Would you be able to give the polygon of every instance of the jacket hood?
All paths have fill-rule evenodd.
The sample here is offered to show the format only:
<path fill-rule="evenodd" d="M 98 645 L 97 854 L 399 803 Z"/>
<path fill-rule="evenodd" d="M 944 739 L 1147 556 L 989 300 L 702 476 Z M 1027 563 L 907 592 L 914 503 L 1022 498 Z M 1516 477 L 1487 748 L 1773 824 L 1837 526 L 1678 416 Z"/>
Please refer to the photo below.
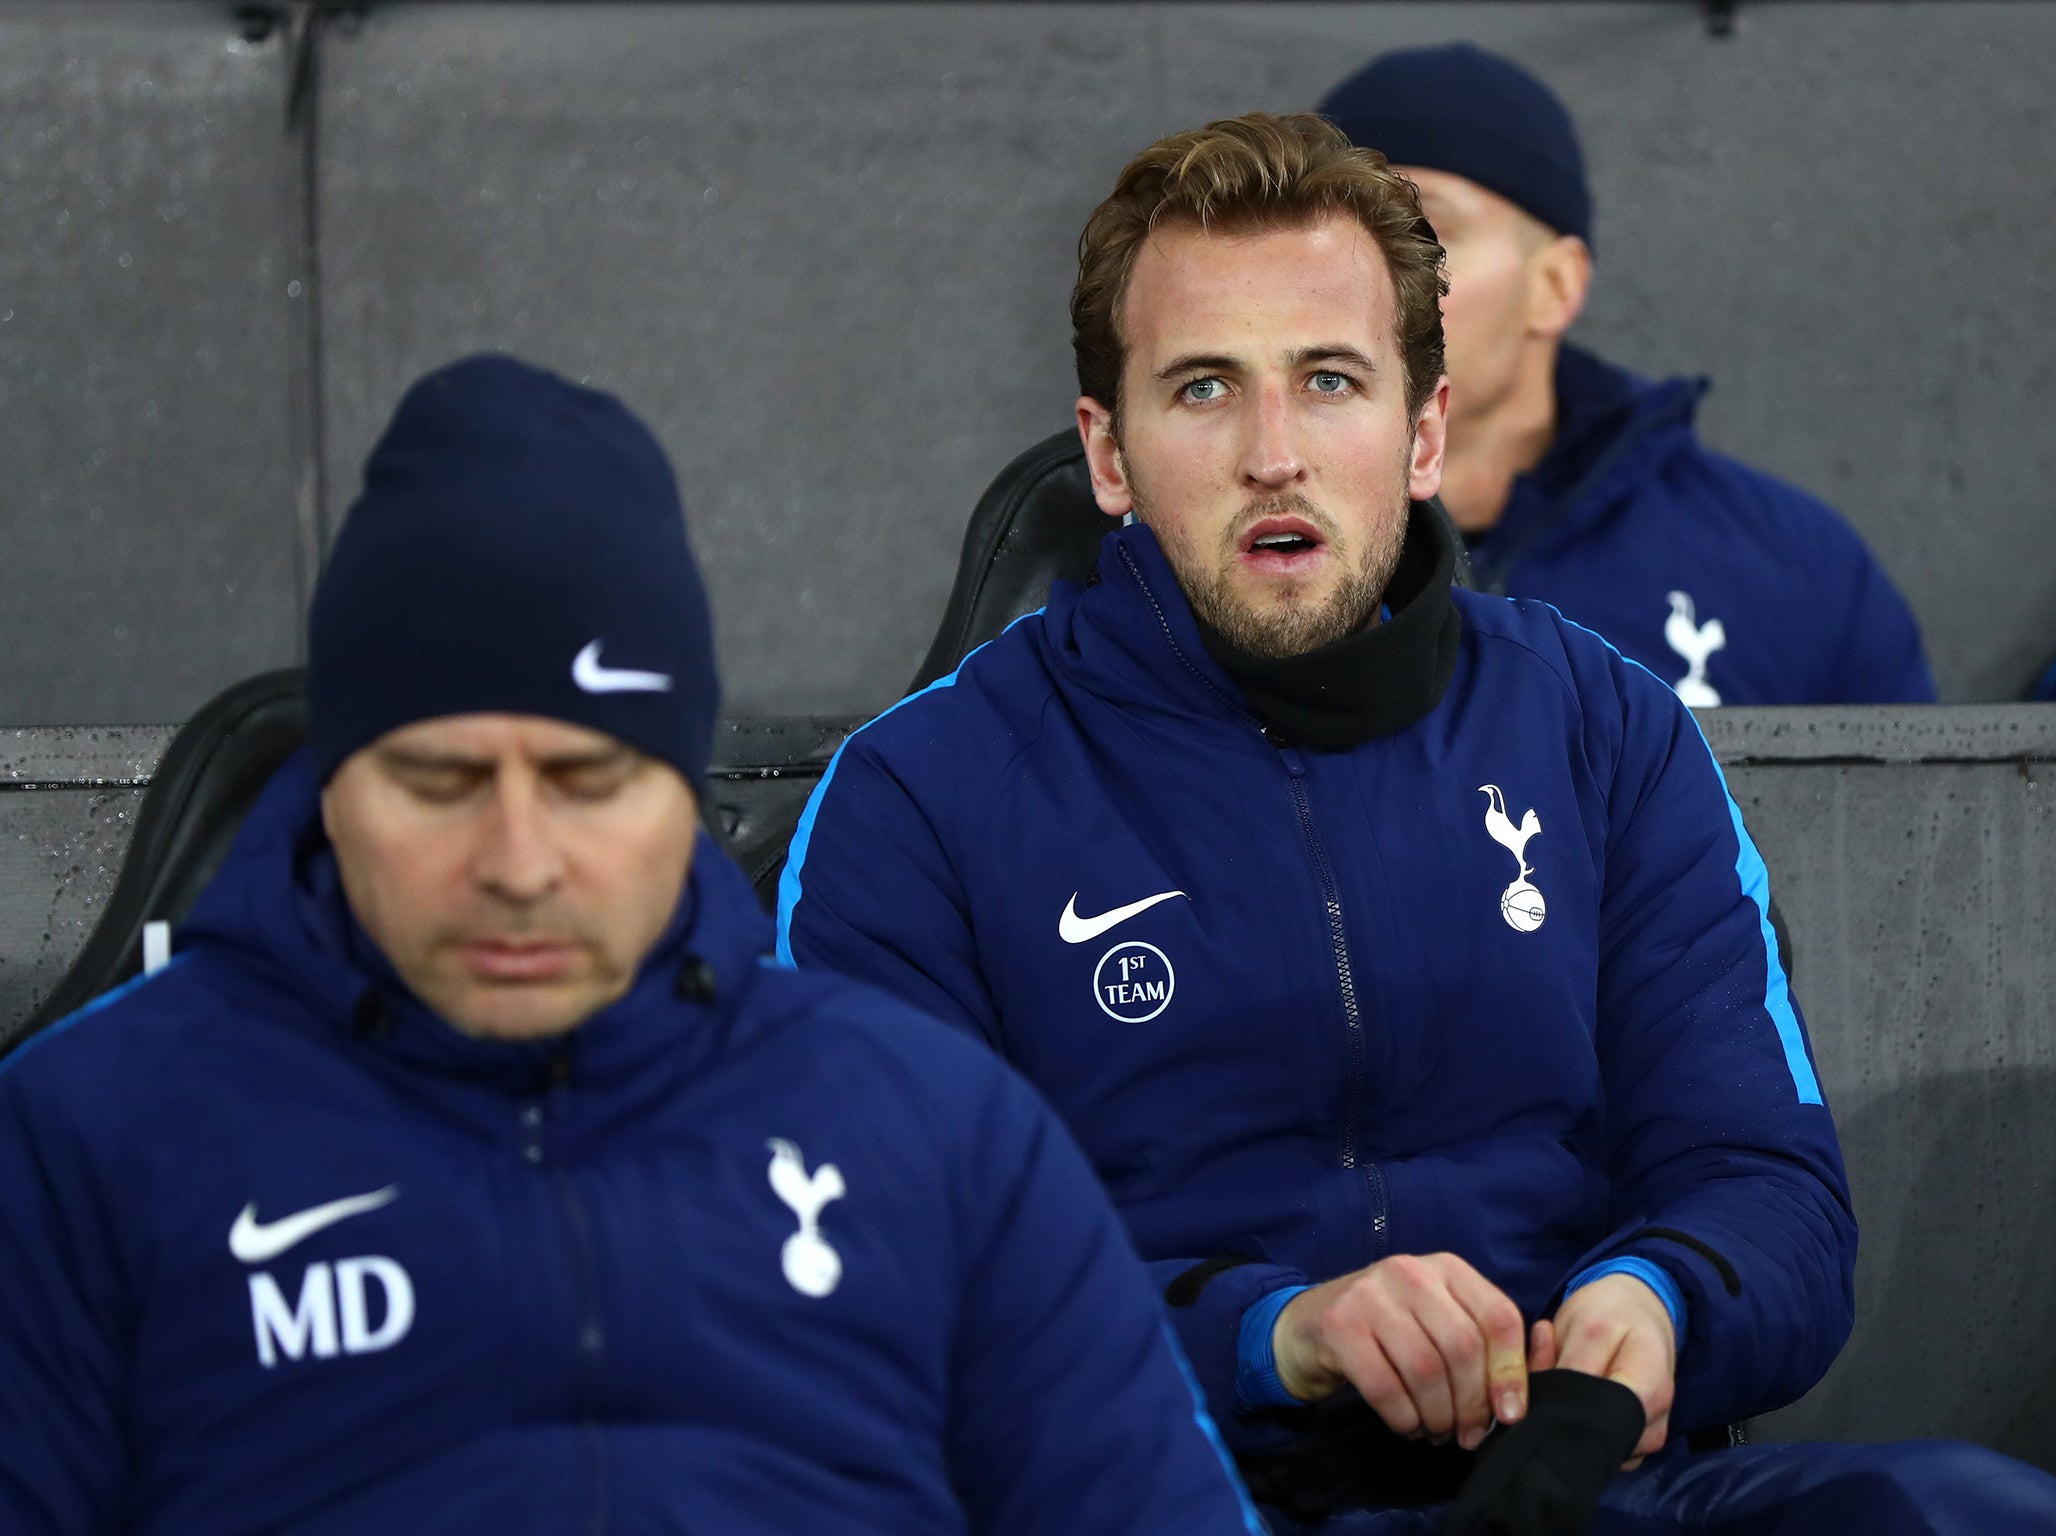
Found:
<path fill-rule="evenodd" d="M 1535 468 L 1517 477 L 1502 517 L 1471 549 L 1480 588 L 1503 595 L 1508 575 L 1521 558 L 1583 537 L 1598 528 L 1619 505 L 1674 455 L 1696 446 L 1695 413 L 1711 382 L 1704 377 L 1677 377 L 1654 383 L 1568 343 L 1560 349 L 1554 377 L 1559 426 L 1550 448 Z"/>
<path fill-rule="evenodd" d="M 226 860 L 179 931 L 180 950 L 216 955 L 267 992 L 298 1005 L 293 1011 L 310 1027 L 349 1033 L 398 1064 L 520 1092 L 567 1079 L 592 1085 L 645 1075 L 660 1062 L 680 1067 L 703 1059 L 720 1029 L 693 1028 L 725 1020 L 750 984 L 770 941 L 769 925 L 741 872 L 702 830 L 677 909 L 625 995 L 561 1036 L 531 1041 L 485 1040 L 463 1034 L 427 1008 L 407 987 L 349 912 L 320 819 L 319 792 L 312 755 L 303 748 L 282 766 L 247 817 Z"/>

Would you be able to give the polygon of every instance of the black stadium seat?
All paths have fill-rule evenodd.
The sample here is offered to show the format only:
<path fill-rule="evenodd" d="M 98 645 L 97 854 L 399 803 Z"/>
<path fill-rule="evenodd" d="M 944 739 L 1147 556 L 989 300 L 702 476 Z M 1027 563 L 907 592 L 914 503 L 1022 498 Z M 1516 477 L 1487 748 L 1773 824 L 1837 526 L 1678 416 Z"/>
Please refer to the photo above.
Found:
<path fill-rule="evenodd" d="M 76 959 L 36 1010 L 0 1048 L 9 1047 L 142 972 L 144 924 L 155 920 L 180 921 L 221 863 L 242 820 L 275 770 L 306 737 L 302 673 L 296 668 L 265 673 L 236 684 L 205 705 L 178 732 L 154 772 L 137 814 L 135 830 L 106 907 Z"/>
<path fill-rule="evenodd" d="M 1054 579 L 1084 580 L 1092 569 L 1101 540 L 1115 525 L 1093 499 L 1082 443 L 1075 428 L 1067 428 L 1033 445 L 1005 467 L 977 503 L 965 535 L 955 581 L 939 629 L 909 691 L 920 689 L 951 672 L 969 651 L 1000 633 L 1012 620 L 1042 605 Z M 1457 585 L 1473 586 L 1467 556 L 1460 556 Z M 1429 503 L 1441 512 L 1439 500 Z"/>

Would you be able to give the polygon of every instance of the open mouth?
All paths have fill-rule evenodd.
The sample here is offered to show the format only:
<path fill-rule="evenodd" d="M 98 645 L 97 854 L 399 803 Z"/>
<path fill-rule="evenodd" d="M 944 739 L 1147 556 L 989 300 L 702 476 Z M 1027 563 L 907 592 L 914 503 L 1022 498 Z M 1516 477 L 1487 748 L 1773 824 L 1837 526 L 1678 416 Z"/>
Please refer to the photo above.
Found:
<path fill-rule="evenodd" d="M 1239 543 L 1242 561 L 1258 568 L 1285 574 L 1313 563 L 1326 547 L 1326 541 L 1310 523 L 1295 517 L 1274 517 L 1262 520 L 1244 533 Z"/>

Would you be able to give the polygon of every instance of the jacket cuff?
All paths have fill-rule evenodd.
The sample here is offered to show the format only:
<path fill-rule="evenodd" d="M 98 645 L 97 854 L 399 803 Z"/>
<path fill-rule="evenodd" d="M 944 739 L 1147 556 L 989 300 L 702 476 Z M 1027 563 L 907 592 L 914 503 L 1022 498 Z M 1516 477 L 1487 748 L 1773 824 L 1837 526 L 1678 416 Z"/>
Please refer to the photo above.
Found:
<path fill-rule="evenodd" d="M 1293 1437 L 1274 1409 L 1247 1414 L 1239 1405 L 1237 1388 L 1239 1332 L 1248 1310 L 1279 1289 L 1308 1285 L 1311 1278 L 1303 1272 L 1243 1255 L 1203 1262 L 1160 1260 L 1147 1265 L 1167 1302 L 1167 1314 L 1224 1440 L 1235 1454 L 1287 1443 Z"/>
<path fill-rule="evenodd" d="M 1662 1302 L 1672 1322 L 1676 1349 L 1682 1354 L 1686 1337 L 1687 1309 L 1682 1290 L 1670 1273 L 1652 1260 L 1636 1255 L 1621 1255 L 1589 1266 L 1571 1278 L 1564 1288 L 1565 1298 L 1595 1280 L 1611 1274 L 1626 1274 L 1640 1280 L 1652 1290 Z"/>
<path fill-rule="evenodd" d="M 1246 1412 L 1268 1407 L 1295 1407 L 1304 1405 L 1284 1388 L 1276 1370 L 1274 1335 L 1277 1319 L 1290 1300 L 1310 1288 L 1304 1285 L 1291 1285 L 1268 1293 L 1245 1310 L 1239 1327 L 1236 1354 L 1235 1396 L 1237 1408 Z"/>

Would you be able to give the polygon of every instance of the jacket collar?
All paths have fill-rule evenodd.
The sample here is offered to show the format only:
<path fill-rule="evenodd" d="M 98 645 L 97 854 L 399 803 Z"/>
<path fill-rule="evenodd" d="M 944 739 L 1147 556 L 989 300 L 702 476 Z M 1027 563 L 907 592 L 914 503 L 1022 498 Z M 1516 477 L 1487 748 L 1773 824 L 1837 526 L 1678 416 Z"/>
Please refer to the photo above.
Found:
<path fill-rule="evenodd" d="M 1516 478 L 1501 520 L 1476 541 L 1472 553 L 1481 588 L 1503 594 L 1512 569 L 1522 557 L 1577 538 L 1593 529 L 1637 486 L 1645 482 L 1669 456 L 1693 444 L 1696 408 L 1711 384 L 1705 377 L 1679 378 L 1653 383 L 1567 343 L 1560 350 L 1553 379 L 1559 423 L 1548 452 L 1535 468 Z"/>
<path fill-rule="evenodd" d="M 1318 750 L 1339 751 L 1406 729 L 1427 715 L 1440 701 L 1454 672 L 1462 625 L 1450 595 L 1456 566 L 1457 538 L 1449 524 L 1425 503 L 1412 505 L 1401 555 L 1384 595 L 1384 619 L 1314 651 L 1280 660 L 1250 656 L 1201 621 L 1203 641 L 1275 740 L 1299 743 Z"/>
<path fill-rule="evenodd" d="M 1308 657 L 1273 664 L 1229 656 L 1235 676 L 1209 646 L 1154 533 L 1140 524 L 1119 528 L 1103 540 L 1093 578 L 1084 588 L 1060 581 L 1052 593 L 1044 628 L 1066 668 L 1093 692 L 1119 706 L 1202 724 L 1247 752 L 1268 753 L 1263 728 L 1274 723 L 1286 737 L 1319 747 L 1338 739 L 1343 746 L 1410 726 L 1438 703 L 1454 667 L 1460 621 L 1449 595 L 1457 546 L 1442 520 L 1418 504 L 1412 511 L 1399 568 L 1388 590 L 1395 617 Z"/>
<path fill-rule="evenodd" d="M 626 994 L 564 1036 L 533 1042 L 484 1041 L 456 1030 L 415 998 L 350 915 L 320 823 L 318 792 L 310 756 L 303 750 L 283 765 L 250 813 L 223 868 L 202 894 L 180 935 L 181 948 L 217 952 L 303 1020 L 386 1063 L 438 1078 L 462 1080 L 519 1094 L 561 1085 L 594 1087 L 670 1083 L 717 1047 L 768 946 L 768 926 L 743 875 L 702 831 L 680 905 Z"/>

